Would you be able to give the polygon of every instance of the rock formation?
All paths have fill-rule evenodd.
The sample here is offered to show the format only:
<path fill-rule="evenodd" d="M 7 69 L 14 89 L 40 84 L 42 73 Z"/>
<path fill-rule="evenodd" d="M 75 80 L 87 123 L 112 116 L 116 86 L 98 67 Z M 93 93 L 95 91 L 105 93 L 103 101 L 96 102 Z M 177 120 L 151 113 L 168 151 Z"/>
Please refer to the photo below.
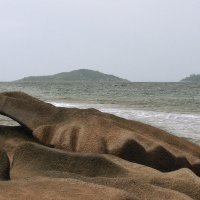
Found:
<path fill-rule="evenodd" d="M 9 159 L 5 151 L 4 151 L 0 149 L 0 181 L 7 180 L 9 180 L 10 177 L 9 176 L 10 170 L 9 172 L 10 168 L 10 164 Z"/>
<path fill-rule="evenodd" d="M 11 180 L 7 182 L 0 182 L 0 188 L 4 188 L 6 191 L 0 190 L 0 199 L 13 198 L 17 199 L 17 196 L 12 196 L 8 190 L 9 187 L 15 190 L 19 190 L 19 195 L 26 197 L 26 191 L 31 191 L 32 183 L 34 187 L 33 191 L 38 190 L 41 194 L 46 185 L 46 194 L 40 195 L 42 200 L 46 198 L 50 199 L 58 195 L 57 199 L 172 199 L 200 199 L 200 147 L 190 142 L 172 135 L 157 128 L 136 121 L 128 120 L 92 109 L 59 108 L 39 100 L 26 94 L 20 92 L 0 93 L 0 113 L 13 119 L 21 125 L 20 127 L 12 127 L 0 126 L 0 142 L 1 146 L 7 153 L 11 163 L 11 167 L 10 174 Z M 32 192 L 29 198 L 34 199 L 34 193 Z M 2 166 L 0 163 L 0 179 L 1 173 Z M 24 186 L 21 189 L 20 184 Z"/>

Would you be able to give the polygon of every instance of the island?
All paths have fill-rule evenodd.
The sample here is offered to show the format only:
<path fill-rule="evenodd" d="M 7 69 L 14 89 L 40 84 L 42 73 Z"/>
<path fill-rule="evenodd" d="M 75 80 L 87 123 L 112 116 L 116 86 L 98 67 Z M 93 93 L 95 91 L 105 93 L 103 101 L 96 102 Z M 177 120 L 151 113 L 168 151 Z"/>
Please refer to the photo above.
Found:
<path fill-rule="evenodd" d="M 105 74 L 101 72 L 87 69 L 78 69 L 80 70 L 75 70 L 68 72 L 64 72 L 53 75 L 45 76 L 31 76 L 23 78 L 24 79 L 17 80 L 17 82 L 61 82 L 70 81 L 68 82 L 75 81 L 80 82 L 84 81 L 101 82 L 120 82 L 127 83 L 131 81 L 117 77 L 113 75 Z"/>
<path fill-rule="evenodd" d="M 185 78 L 180 81 L 182 82 L 199 82 L 200 84 L 200 74 L 194 74 L 190 75 L 190 76 Z"/>

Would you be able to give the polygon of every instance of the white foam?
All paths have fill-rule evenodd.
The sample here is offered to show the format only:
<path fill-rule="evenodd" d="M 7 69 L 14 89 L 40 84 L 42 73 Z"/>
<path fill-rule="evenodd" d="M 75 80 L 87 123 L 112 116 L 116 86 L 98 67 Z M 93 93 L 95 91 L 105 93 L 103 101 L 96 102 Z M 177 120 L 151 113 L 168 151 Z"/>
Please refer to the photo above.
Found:
<path fill-rule="evenodd" d="M 194 141 L 200 141 L 200 115 L 196 114 L 192 114 L 170 113 L 162 112 L 150 111 L 138 110 L 131 108 L 126 108 L 115 105 L 115 106 L 111 105 L 91 104 L 69 103 L 59 103 L 51 102 L 53 105 L 61 107 L 65 107 L 72 108 L 70 107 L 85 108 L 95 108 L 103 112 L 105 112 L 113 114 L 128 119 L 140 121 L 160 128 L 180 137 L 183 137 L 191 139 Z"/>

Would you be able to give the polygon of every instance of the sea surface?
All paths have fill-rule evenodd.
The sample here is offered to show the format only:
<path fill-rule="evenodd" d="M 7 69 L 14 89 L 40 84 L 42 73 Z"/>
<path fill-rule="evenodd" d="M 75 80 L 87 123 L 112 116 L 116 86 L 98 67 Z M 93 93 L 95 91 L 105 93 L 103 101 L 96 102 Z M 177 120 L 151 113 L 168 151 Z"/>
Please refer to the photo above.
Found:
<path fill-rule="evenodd" d="M 110 83 L 72 82 L 44 83 L 39 82 L 35 83 L 28 82 L 22 83 L 11 82 L 13 83 L 0 83 L 0 92 L 13 91 L 22 91 L 48 102 L 61 107 L 95 108 L 101 111 L 110 113 L 129 119 L 137 120 L 160 128 L 180 137 L 186 138 L 191 141 L 200 144 L 200 83 L 184 83 L 180 82 L 176 83 Z M 0 125 L 16 125 L 15 122 L 5 117 L 0 116 Z"/>

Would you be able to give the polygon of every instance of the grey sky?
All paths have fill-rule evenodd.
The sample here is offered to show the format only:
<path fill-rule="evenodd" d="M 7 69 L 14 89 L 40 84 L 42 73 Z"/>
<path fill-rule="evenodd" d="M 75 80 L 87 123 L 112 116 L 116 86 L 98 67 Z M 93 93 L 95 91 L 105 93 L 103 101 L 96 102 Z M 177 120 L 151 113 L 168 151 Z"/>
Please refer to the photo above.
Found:
<path fill-rule="evenodd" d="M 116 75 L 134 81 L 176 81 L 192 73 L 200 73 L 200 0 L 168 0 L 164 1 L 160 0 L 16 0 L 0 0 L 0 81 L 14 80 L 25 76 L 50 74 L 82 68 L 88 68 Z"/>

